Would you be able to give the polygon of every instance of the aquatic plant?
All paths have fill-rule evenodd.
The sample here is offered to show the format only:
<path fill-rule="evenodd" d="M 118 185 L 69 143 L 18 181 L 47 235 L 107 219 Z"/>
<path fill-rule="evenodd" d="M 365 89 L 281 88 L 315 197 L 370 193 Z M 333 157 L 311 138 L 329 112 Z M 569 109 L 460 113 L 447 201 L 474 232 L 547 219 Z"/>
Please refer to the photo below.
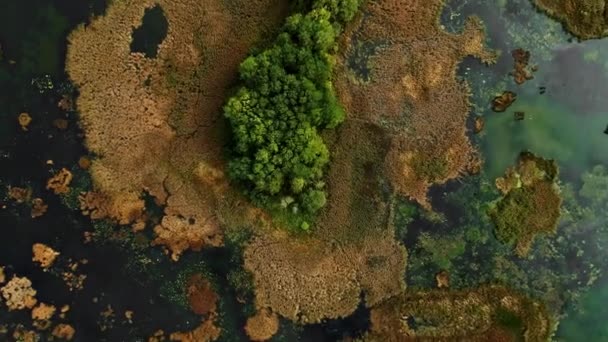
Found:
<path fill-rule="evenodd" d="M 66 70 L 80 91 L 77 103 L 88 149 L 97 157 L 92 163 L 90 170 L 95 196 L 84 195 L 82 208 L 95 217 L 106 216 L 123 224 L 132 224 L 137 217 L 129 214 L 144 209 L 142 197 L 144 190 L 165 210 L 154 228 L 157 236 L 156 244 L 167 246 L 175 260 L 187 249 L 221 245 L 223 241 L 220 224 L 249 211 L 243 208 L 233 210 L 241 198 L 228 188 L 228 181 L 224 175 L 225 122 L 218 115 L 238 75 L 238 66 L 254 46 L 276 30 L 286 15 L 287 1 L 278 0 L 250 1 L 225 1 L 215 0 L 203 3 L 191 0 L 139 1 L 115 1 L 110 4 L 105 15 L 94 18 L 88 28 L 81 27 L 70 34 Z M 133 28 L 140 26 L 147 9 L 159 7 L 169 26 L 165 39 L 156 47 L 156 59 L 131 50 Z M 110 121 L 107 113 L 115 113 Z"/>
<path fill-rule="evenodd" d="M 408 230 L 408 226 L 412 223 L 419 214 L 417 206 L 415 204 L 399 199 L 395 202 L 395 238 L 400 241 L 402 241 L 406 238 Z"/>
<path fill-rule="evenodd" d="M 449 163 L 445 156 L 441 156 L 435 157 L 431 155 L 424 153 L 417 153 L 412 159 L 410 163 L 413 171 L 416 175 L 422 179 L 427 179 L 431 184 L 445 178 L 448 172 Z"/>
<path fill-rule="evenodd" d="M 504 340 L 547 341 L 551 332 L 551 321 L 545 308 L 541 304 L 501 286 L 482 286 L 482 287 L 463 290 L 432 290 L 408 292 L 388 300 L 373 308 L 371 314 L 372 326 L 365 341 L 396 341 L 426 339 L 481 341 L 502 341 L 491 338 L 498 335 L 509 337 Z"/>
<path fill-rule="evenodd" d="M 176 273 L 170 279 L 166 279 L 162 284 L 160 288 L 160 296 L 167 300 L 167 301 L 184 309 L 192 310 L 195 314 L 200 314 L 196 311 L 205 311 L 204 315 L 210 311 L 215 311 L 217 298 L 215 298 L 215 292 L 218 285 L 207 265 L 200 261 L 190 261 L 189 261 L 180 266 Z M 204 296 L 200 298 L 210 301 L 203 303 L 197 301 L 196 292 L 201 292 Z M 204 310 L 200 310 L 202 305 Z M 202 291 L 198 291 L 199 287 Z"/>
<path fill-rule="evenodd" d="M 81 167 L 74 167 L 69 171 L 73 176 L 73 178 L 68 189 L 68 192 L 60 196 L 62 204 L 73 210 L 80 210 L 81 206 L 81 203 L 79 199 L 80 195 L 92 188 L 91 178 L 89 173 L 85 169 Z"/>
<path fill-rule="evenodd" d="M 368 49 L 370 56 L 361 56 L 366 62 L 367 76 L 363 82 L 355 75 L 359 72 L 357 66 L 350 63 L 341 65 L 336 83 L 337 92 L 350 117 L 360 121 L 356 129 L 369 125 L 377 130 L 376 134 L 390 134 L 383 164 L 386 177 L 398 193 L 428 208 L 427 190 L 433 184 L 441 184 L 468 172 L 478 158 L 466 135 L 466 118 L 469 112 L 468 93 L 467 86 L 456 81 L 454 74 L 460 59 L 470 55 L 480 58 L 483 62 L 491 63 L 496 55 L 485 48 L 483 25 L 477 18 L 468 18 L 461 34 L 449 34 L 435 23 L 445 3 L 438 1 L 427 2 L 423 11 L 418 3 L 406 3 L 395 1 L 384 1 L 368 5 L 369 17 L 357 24 L 345 41 L 346 57 L 363 53 L 353 42 L 363 42 L 377 48 Z"/>
<path fill-rule="evenodd" d="M 509 107 L 516 101 L 516 94 L 510 91 L 504 91 L 503 93 L 498 96 L 495 97 L 492 101 L 492 110 L 496 112 L 503 112 Z"/>
<path fill-rule="evenodd" d="M 465 235 L 466 249 L 462 256 L 450 260 L 450 284 L 452 288 L 474 287 L 490 282 L 497 282 L 542 301 L 552 313 L 563 312 L 564 308 L 577 306 L 582 294 L 590 287 L 602 280 L 606 257 L 606 233 L 608 218 L 600 208 L 604 208 L 608 200 L 601 194 L 596 203 L 581 195 L 581 188 L 601 187 L 608 177 L 600 172 L 601 167 L 595 167 L 582 175 L 583 183 L 568 183 L 561 186 L 560 195 L 563 199 L 562 212 L 556 234 L 550 234 L 536 240 L 525 258 L 519 257 L 511 246 L 505 245 L 491 233 L 497 229 L 485 214 L 488 202 L 492 203 L 496 197 L 496 189 L 482 179 L 468 179 L 461 188 L 446 195 L 448 207 L 456 209 L 457 217 L 450 217 L 452 223 L 449 227 L 434 224 L 429 235 L 433 239 Z M 434 285 L 431 279 L 437 271 L 438 267 L 428 267 L 428 254 L 417 245 L 409 250 L 408 265 L 408 287 L 430 287 Z"/>
<path fill-rule="evenodd" d="M 245 328 L 247 335 L 254 341 L 264 341 L 268 340 L 278 332 L 279 326 L 279 321 L 278 316 L 267 309 L 262 309 L 253 316 L 248 319 Z"/>
<path fill-rule="evenodd" d="M 402 246 L 391 239 L 371 236 L 366 240 L 359 242 L 350 242 L 339 245 L 326 245 L 315 239 L 307 239 L 300 241 L 275 238 L 255 239 L 245 249 L 245 268 L 252 273 L 254 277 L 256 306 L 260 309 L 266 307 L 286 318 L 306 324 L 318 323 L 325 319 L 334 319 L 348 316 L 357 309 L 363 292 L 366 305 L 371 306 L 386 298 L 403 292 L 403 273 L 406 263 L 406 253 Z"/>
<path fill-rule="evenodd" d="M 9 310 L 19 310 L 30 309 L 34 307 L 38 301 L 36 298 L 37 291 L 32 288 L 32 282 L 26 277 L 19 277 L 15 275 L 4 286 L 0 288 L 0 292 Z"/>
<path fill-rule="evenodd" d="M 584 199 L 589 202 L 590 205 L 599 209 L 605 209 L 601 206 L 608 201 L 608 173 L 604 165 L 597 165 L 587 172 L 582 175 L 582 180 L 583 184 L 578 194 Z"/>
<path fill-rule="evenodd" d="M 606 0 L 587 0 L 583 1 L 561 0 L 534 0 L 535 4 L 549 15 L 556 18 L 564 23 L 565 28 L 581 39 L 600 38 L 608 34 L 608 15 L 606 11 Z"/>
<path fill-rule="evenodd" d="M 556 182 L 558 170 L 555 162 L 538 157 L 528 152 L 520 154 L 520 159 L 516 168 L 510 168 L 504 177 L 496 179 L 496 186 L 505 194 L 489 211 L 489 215 L 492 219 L 496 227 L 495 231 L 498 238 L 506 244 L 515 244 L 518 254 L 523 256 L 527 254 L 536 235 L 554 233 L 556 229 L 560 213 L 560 207 L 562 202 Z"/>

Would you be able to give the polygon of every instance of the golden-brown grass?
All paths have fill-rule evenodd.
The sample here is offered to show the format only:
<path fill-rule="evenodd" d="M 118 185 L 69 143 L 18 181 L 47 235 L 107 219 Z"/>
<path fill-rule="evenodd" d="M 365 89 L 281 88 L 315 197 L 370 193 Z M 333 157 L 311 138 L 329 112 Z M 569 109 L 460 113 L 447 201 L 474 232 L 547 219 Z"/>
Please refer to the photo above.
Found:
<path fill-rule="evenodd" d="M 581 39 L 600 38 L 608 35 L 608 12 L 606 8 L 608 5 L 605 0 L 534 0 L 534 3 L 542 10 L 551 16 L 563 22 L 565 27 L 573 34 Z"/>
<path fill-rule="evenodd" d="M 363 82 L 354 78 L 345 63 L 340 63 L 336 86 L 339 95 L 351 118 L 383 127 L 392 142 L 385 160 L 386 174 L 397 191 L 428 208 L 427 191 L 432 184 L 441 184 L 466 172 L 478 158 L 466 134 L 466 119 L 469 113 L 469 91 L 467 85 L 456 81 L 456 67 L 465 56 L 473 55 L 488 63 L 495 61 L 495 54 L 485 49 L 483 26 L 478 18 L 468 18 L 462 33 L 458 35 L 448 33 L 439 28 L 438 17 L 443 5 L 441 0 L 425 1 L 421 0 L 411 1 L 386 0 L 382 1 L 370 1 L 365 10 L 367 16 L 351 29 L 344 41 L 346 59 L 354 45 L 354 40 L 383 46 L 370 59 L 370 81 Z"/>

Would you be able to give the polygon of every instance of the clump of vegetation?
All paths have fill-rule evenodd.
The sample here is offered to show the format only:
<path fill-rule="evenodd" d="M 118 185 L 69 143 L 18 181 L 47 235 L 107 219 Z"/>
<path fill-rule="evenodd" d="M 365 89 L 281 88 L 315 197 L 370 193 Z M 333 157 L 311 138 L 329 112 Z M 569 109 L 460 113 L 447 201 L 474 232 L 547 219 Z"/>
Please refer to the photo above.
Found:
<path fill-rule="evenodd" d="M 426 153 L 425 152 L 421 153 L 417 153 L 413 158 L 412 163 L 412 167 L 415 173 L 420 179 L 424 179 L 431 183 L 439 181 L 446 178 L 449 170 L 448 163 L 446 156 L 441 156 L 438 158 L 434 158 Z"/>
<path fill-rule="evenodd" d="M 460 256 L 465 252 L 466 244 L 462 236 L 454 236 L 450 235 L 445 237 L 431 237 L 431 235 L 427 233 L 422 233 L 419 238 L 418 243 L 418 247 L 421 248 L 421 252 L 430 264 L 436 265 L 440 269 L 450 269 L 452 266 L 452 261 Z"/>
<path fill-rule="evenodd" d="M 495 225 L 496 236 L 503 242 L 509 244 L 516 244 L 516 251 L 521 256 L 525 256 L 528 252 L 535 235 L 543 233 L 554 233 L 560 216 L 561 199 L 558 187 L 556 183 L 558 172 L 557 166 L 554 161 L 544 159 L 527 152 L 520 154 L 520 158 L 517 168 L 511 168 L 507 171 L 505 176 L 496 180 L 496 186 L 502 191 L 504 196 L 488 212 Z"/>
<path fill-rule="evenodd" d="M 235 294 L 239 302 L 243 304 L 241 308 L 243 313 L 247 316 L 252 316 L 256 313 L 256 309 L 254 305 L 254 281 L 252 273 L 244 269 L 243 265 L 244 263 L 243 257 L 244 247 L 250 240 L 252 236 L 252 230 L 240 228 L 233 230 L 227 230 L 225 237 L 225 246 L 228 250 L 230 256 L 226 271 L 227 271 L 226 278 L 227 283 Z"/>
<path fill-rule="evenodd" d="M 80 210 L 80 205 L 79 196 L 83 193 L 92 188 L 92 182 L 90 174 L 81 168 L 73 167 L 70 171 L 73 176 L 72 181 L 67 193 L 62 194 L 61 199 L 62 203 L 67 207 L 73 210 Z"/>
<path fill-rule="evenodd" d="M 559 0 L 534 0 L 535 4 L 541 9 L 551 16 L 563 22 L 565 27 L 573 34 L 581 39 L 600 38 L 608 35 L 608 15 L 605 10 L 606 4 L 606 0 L 591 0 L 581 1 Z"/>
<path fill-rule="evenodd" d="M 329 152 L 319 133 L 319 129 L 335 127 L 344 120 L 345 115 L 336 98 L 331 81 L 334 59 L 332 55 L 341 25 L 353 17 L 359 5 L 360 0 L 321 0 L 315 2 L 311 11 L 306 14 L 296 14 L 289 17 L 274 43 L 267 49 L 246 59 L 240 65 L 240 75 L 243 85 L 225 106 L 224 113 L 231 125 L 234 142 L 234 152 L 229 164 L 229 174 L 231 178 L 243 184 L 251 198 L 258 204 L 273 208 L 281 208 L 294 214 L 302 213 L 312 215 L 325 205 L 327 200 L 323 182 L 324 170 L 329 161 Z M 309 222 L 300 222 L 300 227 L 306 230 L 309 226 Z"/>
<path fill-rule="evenodd" d="M 483 286 L 478 288 L 465 290 L 438 290 L 408 292 L 388 300 L 372 309 L 371 316 L 372 325 L 367 340 L 374 341 L 393 341 L 427 339 L 480 341 L 547 341 L 551 331 L 551 322 L 547 312 L 542 305 L 500 286 Z"/>
<path fill-rule="evenodd" d="M 162 7 L 156 4 L 156 6 L 145 10 L 144 16 L 142 20 L 142 24 L 137 28 L 133 30 L 132 36 L 133 38 L 130 47 L 132 52 L 136 52 L 143 53 L 148 58 L 156 58 L 158 50 L 158 46 L 166 37 L 169 24 L 164 14 Z"/>
<path fill-rule="evenodd" d="M 395 236 L 397 240 L 402 241 L 407 238 L 408 226 L 419 216 L 418 207 L 414 204 L 401 199 L 397 201 L 395 215 Z"/>

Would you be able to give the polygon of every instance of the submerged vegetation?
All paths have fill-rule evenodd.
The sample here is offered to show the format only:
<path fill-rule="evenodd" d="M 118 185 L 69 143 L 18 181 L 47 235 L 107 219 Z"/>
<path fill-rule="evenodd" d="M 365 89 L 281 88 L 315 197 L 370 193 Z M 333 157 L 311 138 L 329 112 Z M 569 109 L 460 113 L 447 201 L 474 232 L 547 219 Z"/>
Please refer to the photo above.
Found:
<path fill-rule="evenodd" d="M 249 195 L 260 205 L 273 207 L 280 206 L 295 213 L 302 211 L 307 214 L 313 214 L 327 203 L 323 179 L 325 168 L 329 160 L 329 152 L 317 130 L 334 127 L 344 120 L 345 114 L 335 96 L 331 81 L 334 60 L 331 54 L 342 24 L 352 19 L 361 0 L 325 0 L 315 2 L 311 12 L 304 14 L 295 14 L 288 18 L 274 44 L 262 52 L 247 58 L 240 66 L 240 75 L 243 85 L 225 106 L 225 114 L 231 125 L 235 144 L 233 156 L 229 164 L 229 174 L 232 179 L 243 183 Z M 300 227 L 306 230 L 310 224 L 303 221 Z"/>
<path fill-rule="evenodd" d="M 494 52 L 486 49 L 483 23 L 463 12 L 453 16 L 465 26 L 453 33 L 437 19 L 445 0 L 367 0 L 361 16 L 355 16 L 363 0 L 131 0 L 110 2 L 107 13 L 76 29 L 69 38 L 67 70 L 79 89 L 66 95 L 57 91 L 61 83 L 46 74 L 18 80 L 31 88 L 16 98 L 10 88 L 0 100 L 51 94 L 42 106 L 10 104 L 10 123 L 0 127 L 27 149 L 0 146 L 1 169 L 17 168 L 10 180 L 0 179 L 0 217 L 10 230 L 0 249 L 0 339 L 43 340 L 63 337 L 68 340 L 227 341 L 263 340 L 296 341 L 303 339 L 385 341 L 423 340 L 510 341 L 547 341 L 566 309 L 573 318 L 564 337 L 578 340 L 585 325 L 598 326 L 588 337 L 606 337 L 596 298 L 604 298 L 608 237 L 608 173 L 604 164 L 587 169 L 585 153 L 566 161 L 535 146 L 525 146 L 560 162 L 560 182 L 556 162 L 527 153 L 497 181 L 480 164 L 491 159 L 514 160 L 503 153 L 478 154 L 475 143 L 487 136 L 506 147 L 510 125 L 526 133 L 526 126 L 562 127 L 578 121 L 542 119 L 536 110 L 526 109 L 525 120 L 515 123 L 510 115 L 478 116 L 475 136 L 467 134 L 470 90 L 482 99 L 487 112 L 496 89 L 513 89 L 510 56 L 506 67 L 484 68 L 484 72 L 504 72 L 500 86 L 477 71 L 469 86 L 454 76 L 464 57 L 473 55 L 488 63 L 496 60 Z M 604 52 L 553 50 L 545 47 L 555 34 L 529 19 L 533 1 L 454 0 L 464 6 L 481 3 L 514 17 L 504 35 L 519 33 L 533 55 L 566 56 L 552 65 L 543 64 L 535 80 L 527 72 L 528 52 L 516 49 L 521 64 L 516 65 L 519 100 L 513 106 L 519 112 L 539 81 L 555 114 L 567 100 L 603 111 Z M 11 75 L 4 70 L 47 72 L 43 61 L 18 55 L 0 31 L 7 58 L 0 60 L 0 82 Z M 561 71 L 570 53 L 595 66 L 597 90 L 558 88 L 564 80 L 582 80 L 590 71 Z M 541 146 L 571 145 L 573 152 L 588 151 L 585 144 L 569 143 L 560 130 L 561 144 L 552 144 L 557 134 L 526 134 Z M 78 151 L 47 151 L 46 143 L 65 133 L 62 148 L 76 146 Z M 63 124 L 51 126 L 45 106 L 58 104 Z M 82 147 L 75 119 L 77 107 L 89 152 Z M 514 95 L 494 101 L 495 109 L 506 110 Z M 276 228 L 283 225 L 307 232 L 299 235 Z M 488 32 L 502 26 L 485 19 Z M 224 146 L 230 146 L 230 162 L 224 159 Z M 496 47 L 513 52 L 510 42 Z M 599 285 L 587 298 L 583 291 Z M 226 172 L 240 188 L 231 187 Z M 55 27 L 66 27 L 63 20 L 56 20 Z M 604 119 L 597 114 L 589 126 Z M 257 209 L 238 190 L 244 190 Z"/>

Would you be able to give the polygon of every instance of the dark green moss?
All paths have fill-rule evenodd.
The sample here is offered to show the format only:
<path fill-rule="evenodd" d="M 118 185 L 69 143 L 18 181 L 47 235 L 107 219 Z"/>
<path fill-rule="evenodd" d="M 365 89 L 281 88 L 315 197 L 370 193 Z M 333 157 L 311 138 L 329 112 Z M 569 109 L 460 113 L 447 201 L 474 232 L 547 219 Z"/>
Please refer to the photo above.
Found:
<path fill-rule="evenodd" d="M 454 260 L 459 257 L 465 252 L 466 244 L 462 236 L 456 236 L 450 235 L 439 237 L 432 237 L 427 232 L 420 235 L 417 247 L 419 247 L 421 252 L 425 257 L 427 264 L 431 264 L 435 265 L 440 269 L 450 269 Z"/>
<path fill-rule="evenodd" d="M 73 210 L 80 210 L 80 204 L 79 197 L 81 193 L 88 191 L 92 188 L 92 183 L 91 178 L 89 173 L 82 169 L 78 167 L 73 167 L 70 172 L 73 174 L 73 178 L 70 184 L 70 189 L 68 193 L 61 196 L 61 200 L 64 205 L 69 208 Z"/>
<path fill-rule="evenodd" d="M 527 229 L 524 225 L 530 215 L 534 215 L 534 208 L 532 198 L 532 191 L 525 188 L 519 188 L 511 191 L 507 196 L 497 203 L 496 207 L 490 210 L 489 214 L 496 226 L 496 234 L 499 239 L 504 242 L 510 244 L 514 243 Z"/>
<path fill-rule="evenodd" d="M 408 230 L 408 226 L 413 222 L 418 215 L 418 207 L 412 203 L 404 200 L 399 200 L 396 205 L 395 216 L 395 235 L 396 239 L 402 241 L 406 239 Z"/>

